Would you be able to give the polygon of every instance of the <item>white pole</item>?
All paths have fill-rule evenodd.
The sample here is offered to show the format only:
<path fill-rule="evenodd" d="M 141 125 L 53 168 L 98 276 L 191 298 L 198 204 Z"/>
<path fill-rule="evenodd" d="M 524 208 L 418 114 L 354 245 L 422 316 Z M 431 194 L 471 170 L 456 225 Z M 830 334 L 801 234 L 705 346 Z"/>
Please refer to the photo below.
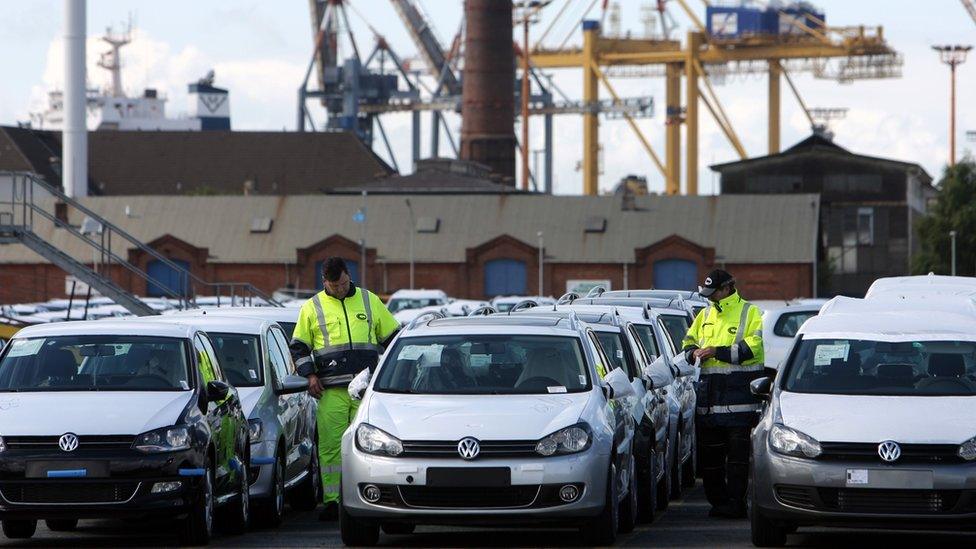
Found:
<path fill-rule="evenodd" d="M 88 158 L 86 112 L 86 0 L 64 0 L 65 17 L 64 36 L 65 57 L 64 78 L 64 124 L 63 135 L 62 184 L 64 191 L 69 197 L 76 198 L 88 196 Z"/>
<path fill-rule="evenodd" d="M 416 223 L 410 200 L 407 198 L 405 202 L 408 209 L 410 221 L 409 250 L 409 285 L 411 290 L 415 289 L 415 266 L 414 243 L 414 236 L 416 232 Z"/>
<path fill-rule="evenodd" d="M 544 245 L 543 232 L 539 231 L 537 234 L 538 238 L 538 294 L 540 297 L 544 295 L 544 279 L 543 275 L 544 271 L 543 269 L 544 265 Z"/>
<path fill-rule="evenodd" d="M 951 240 L 951 275 L 955 277 L 957 273 L 956 264 L 956 241 L 957 233 L 955 230 L 951 230 L 949 233 Z"/>

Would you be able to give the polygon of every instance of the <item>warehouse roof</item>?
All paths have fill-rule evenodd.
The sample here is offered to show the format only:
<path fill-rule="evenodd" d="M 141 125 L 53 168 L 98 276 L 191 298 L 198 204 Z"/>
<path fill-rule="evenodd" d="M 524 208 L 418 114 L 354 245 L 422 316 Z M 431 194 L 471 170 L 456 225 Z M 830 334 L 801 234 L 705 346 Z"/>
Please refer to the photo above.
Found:
<path fill-rule="evenodd" d="M 811 263 L 814 259 L 819 207 L 818 195 L 636 196 L 632 208 L 623 211 L 621 197 L 521 195 L 415 195 L 410 197 L 416 219 L 415 257 L 418 262 L 465 262 L 467 251 L 505 234 L 534 247 L 542 230 L 548 262 L 622 263 L 635 261 L 635 251 L 676 235 L 699 245 L 714 248 L 716 256 L 726 263 Z M 316 195 L 308 196 L 161 196 L 87 197 L 83 204 L 147 243 L 167 234 L 208 250 L 213 263 L 295 262 L 297 249 L 306 248 L 336 234 L 357 242 L 362 227 L 352 217 L 363 204 L 360 196 Z M 410 221 L 403 196 L 381 195 L 367 197 L 367 245 L 384 261 L 403 262 L 409 261 Z M 74 239 L 49 225 L 37 224 L 38 234 L 78 258 L 90 258 L 91 251 L 79 246 Z M 13 263 L 42 261 L 21 245 L 0 246 L 0 262 Z M 256 219 L 271 225 L 268 232 L 251 232 Z M 72 209 L 70 223 L 80 225 L 84 218 Z M 114 241 L 120 256 L 128 252 Z"/>

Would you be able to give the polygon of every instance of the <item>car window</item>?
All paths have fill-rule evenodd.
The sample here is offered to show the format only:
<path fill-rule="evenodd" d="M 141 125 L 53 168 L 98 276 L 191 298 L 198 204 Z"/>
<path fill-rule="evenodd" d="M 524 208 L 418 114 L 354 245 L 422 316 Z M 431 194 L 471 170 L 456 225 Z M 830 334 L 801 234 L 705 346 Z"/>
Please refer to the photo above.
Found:
<path fill-rule="evenodd" d="M 777 336 L 791 338 L 795 337 L 801 327 L 806 320 L 817 315 L 818 311 L 799 311 L 795 312 L 789 312 L 781 314 L 775 323 L 773 333 Z"/>
<path fill-rule="evenodd" d="M 600 372 L 598 367 L 598 371 L 604 378 L 611 368 L 613 363 L 608 358 L 605 351 L 595 334 L 591 330 L 588 335 L 592 343 L 597 354 L 597 360 L 599 364 L 603 366 L 604 371 Z"/>
<path fill-rule="evenodd" d="M 677 349 L 681 344 L 690 326 L 689 325 L 686 317 L 675 315 L 662 314 L 659 318 L 669 336 L 671 343 L 673 349 Z"/>
<path fill-rule="evenodd" d="M 603 349 L 610 361 L 612 367 L 622 369 L 632 379 L 639 376 L 634 357 L 625 340 L 623 332 L 608 332 L 600 331 L 595 333 Z"/>
<path fill-rule="evenodd" d="M 392 314 L 402 310 L 415 309 L 445 304 L 443 298 L 394 298 L 388 303 L 387 307 Z"/>
<path fill-rule="evenodd" d="M 280 329 L 272 327 L 271 332 L 276 340 L 283 357 L 285 358 L 285 375 L 295 374 L 296 369 L 288 346 L 289 339 L 286 334 Z"/>
<path fill-rule="evenodd" d="M 214 348 L 209 338 L 201 334 L 197 334 L 195 340 L 199 358 L 201 359 L 209 370 L 213 380 L 228 382 L 221 366 Z"/>
<path fill-rule="evenodd" d="M 649 363 L 661 355 L 654 335 L 652 326 L 643 324 L 637 325 L 631 325 L 631 329 L 636 336 L 645 351 Z"/>
<path fill-rule="evenodd" d="M 290 342 L 293 336 L 295 328 L 297 324 L 296 322 L 283 322 L 279 321 L 278 324 L 281 328 L 285 337 L 286 347 L 288 342 Z"/>
<path fill-rule="evenodd" d="M 268 355 L 271 367 L 278 382 L 281 382 L 288 373 L 288 364 L 282 351 L 271 331 L 266 334 L 266 344 L 268 351 Z"/>
<path fill-rule="evenodd" d="M 649 354 L 645 348 L 642 341 L 637 333 L 634 324 L 627 325 L 627 330 L 630 338 L 634 343 L 636 345 L 637 349 L 641 356 L 641 360 L 646 364 L 650 363 L 650 359 Z"/>
<path fill-rule="evenodd" d="M 260 358 L 259 338 L 255 335 L 210 332 L 208 334 L 214 345 L 219 363 L 230 384 L 239 387 L 257 387 L 262 386 L 264 382 L 263 367 Z"/>
<path fill-rule="evenodd" d="M 185 339 L 145 336 L 103 335 L 74 335 L 36 338 L 14 338 L 4 349 L 0 367 L 0 391 L 89 391 L 110 390 L 143 391 L 159 390 L 164 391 L 189 390 L 193 384 L 187 364 L 186 344 Z"/>
<path fill-rule="evenodd" d="M 424 394 L 545 394 L 582 392 L 591 389 L 588 367 L 578 338 L 571 337 L 536 335 L 447 335 L 401 338 L 387 354 L 374 385 L 374 390 L 385 392 Z"/>

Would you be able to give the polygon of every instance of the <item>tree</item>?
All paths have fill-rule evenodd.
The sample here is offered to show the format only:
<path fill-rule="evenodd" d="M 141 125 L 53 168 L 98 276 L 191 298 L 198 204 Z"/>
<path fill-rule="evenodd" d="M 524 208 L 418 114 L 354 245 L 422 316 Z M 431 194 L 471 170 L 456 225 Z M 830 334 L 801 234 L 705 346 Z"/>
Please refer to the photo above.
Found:
<path fill-rule="evenodd" d="M 951 274 L 951 246 L 950 231 L 956 230 L 957 274 L 972 276 L 976 273 L 976 161 L 968 156 L 953 167 L 947 167 L 938 185 L 939 193 L 935 202 L 929 209 L 928 214 L 919 220 L 917 226 L 917 233 L 920 240 L 921 252 L 915 255 L 913 262 L 913 271 L 918 274 L 933 272 L 937 274 Z"/>

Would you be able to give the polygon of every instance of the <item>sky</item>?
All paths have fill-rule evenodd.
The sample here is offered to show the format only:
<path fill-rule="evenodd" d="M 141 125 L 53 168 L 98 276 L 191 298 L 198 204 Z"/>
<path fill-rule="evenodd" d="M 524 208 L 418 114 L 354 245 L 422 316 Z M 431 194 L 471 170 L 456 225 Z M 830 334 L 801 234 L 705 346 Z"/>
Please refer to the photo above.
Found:
<path fill-rule="evenodd" d="M 146 88 L 158 88 L 168 99 L 167 112 L 173 117 L 189 110 L 186 86 L 214 68 L 217 85 L 230 89 L 232 125 L 235 130 L 295 130 L 298 89 L 312 53 L 312 33 L 307 0 L 169 0 L 162 2 L 111 0 L 88 1 L 88 85 L 106 86 L 109 74 L 95 64 L 106 45 L 98 39 L 108 25 L 119 29 L 130 16 L 134 19 L 133 43 L 123 49 L 123 86 L 131 96 Z M 808 73 L 795 73 L 794 79 L 807 106 L 848 108 L 847 117 L 831 124 L 838 144 L 855 152 L 919 163 L 937 180 L 948 158 L 949 71 L 930 47 L 935 44 L 976 44 L 976 25 L 958 0 L 819 0 L 829 25 L 882 25 L 888 42 L 905 57 L 901 79 L 859 81 L 849 84 L 816 79 Z M 25 121 L 44 107 L 47 91 L 63 85 L 63 0 L 0 0 L 0 125 Z M 749 157 L 767 154 L 765 75 L 738 76 L 715 82 L 715 89 Z M 646 176 L 652 191 L 663 191 L 663 179 L 628 126 L 623 120 L 601 120 L 601 190 L 608 190 L 629 173 Z M 373 30 L 384 36 L 401 57 L 416 60 L 416 50 L 389 0 L 348 0 L 352 30 L 361 50 L 370 50 L 375 41 Z M 577 115 L 562 115 L 555 118 L 554 189 L 561 194 L 581 193 L 582 119 Z M 654 97 L 655 116 L 637 121 L 658 155 L 664 156 L 664 89 L 662 77 L 614 78 L 614 87 L 622 97 Z M 716 193 L 718 177 L 707 165 L 736 160 L 738 155 L 701 105 L 699 192 Z M 589 0 L 554 0 L 533 28 L 533 42 L 549 25 L 565 1 L 571 4 L 544 41 L 547 47 L 581 42 L 577 23 Z M 960 156 L 976 145 L 966 140 L 966 131 L 976 129 L 976 58 L 958 67 L 957 146 Z M 444 44 L 457 32 L 462 13 L 462 0 L 419 0 Z M 784 82 L 782 88 L 782 144 L 784 148 L 810 135 L 809 124 Z M 383 119 L 402 173 L 410 173 L 410 115 L 394 113 Z M 642 35 L 641 8 L 647 0 L 619 0 L 623 30 Z M 571 99 L 581 98 L 581 70 L 565 69 L 552 72 L 555 84 Z M 541 117 L 530 119 L 531 149 L 541 149 L 543 142 Z M 673 0 L 667 5 L 680 26 L 679 37 L 692 25 Z M 456 140 L 460 132 L 460 118 L 452 114 L 447 117 Z M 310 102 L 313 118 L 320 123 L 326 118 L 323 109 Z M 442 137 L 439 154 L 451 155 L 450 147 Z M 385 160 L 390 158 L 379 141 L 373 147 Z M 688 1 L 704 18 L 702 3 Z M 425 138 L 422 157 L 431 155 Z"/>

